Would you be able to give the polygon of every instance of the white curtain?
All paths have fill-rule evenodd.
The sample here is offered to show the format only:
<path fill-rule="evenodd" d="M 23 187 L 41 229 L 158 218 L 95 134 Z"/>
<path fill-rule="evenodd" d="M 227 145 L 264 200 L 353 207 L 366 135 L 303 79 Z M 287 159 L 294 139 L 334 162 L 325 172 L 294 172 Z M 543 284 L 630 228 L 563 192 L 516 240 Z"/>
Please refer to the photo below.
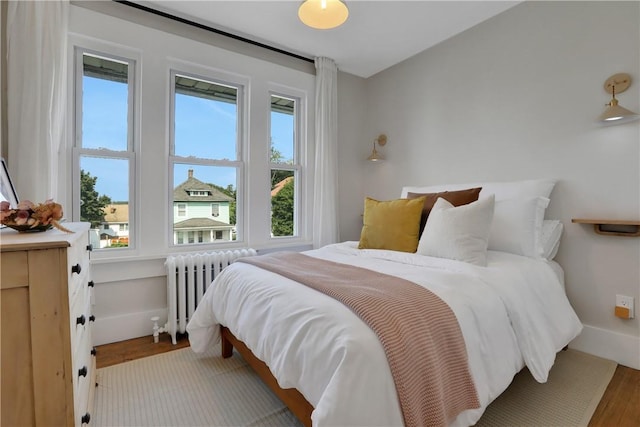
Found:
<path fill-rule="evenodd" d="M 313 230 L 315 248 L 321 247 L 338 241 L 338 192 L 337 135 L 337 67 L 332 59 L 319 57 L 315 59 L 316 73 L 315 143 L 316 145 L 315 164 L 314 199 L 314 225 Z"/>
<path fill-rule="evenodd" d="M 28 199 L 36 203 L 44 202 L 48 198 L 56 198 L 58 189 L 58 171 L 59 155 L 65 135 L 67 104 L 67 38 L 69 3 L 65 1 L 9 1 L 7 13 L 7 74 L 8 162 L 11 176 L 20 199 Z"/>

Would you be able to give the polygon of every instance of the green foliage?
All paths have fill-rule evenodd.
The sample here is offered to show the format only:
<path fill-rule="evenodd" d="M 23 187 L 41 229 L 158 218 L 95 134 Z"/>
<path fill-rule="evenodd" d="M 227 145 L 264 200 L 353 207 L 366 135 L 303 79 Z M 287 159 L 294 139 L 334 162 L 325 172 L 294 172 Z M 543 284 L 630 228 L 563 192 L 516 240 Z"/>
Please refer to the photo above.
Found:
<path fill-rule="evenodd" d="M 80 196 L 82 203 L 81 202 L 80 213 L 81 221 L 90 222 L 92 227 L 95 228 L 99 226 L 104 220 L 104 213 L 103 208 L 112 202 L 108 196 L 104 195 L 100 196 L 98 192 L 94 189 L 98 177 L 92 177 L 90 173 L 83 170 L 81 170 L 80 189 Z"/>
<path fill-rule="evenodd" d="M 286 177 L 291 176 L 291 172 L 286 170 L 275 169 L 271 169 L 271 188 L 274 188 L 277 183 L 285 179 Z M 285 160 L 281 152 L 276 149 L 272 143 L 271 147 L 270 158 L 270 163 L 291 164 L 293 160 Z"/>
<path fill-rule="evenodd" d="M 294 231 L 294 180 L 290 180 L 276 195 L 272 197 L 272 221 L 271 219 L 273 236 L 292 236 Z"/>

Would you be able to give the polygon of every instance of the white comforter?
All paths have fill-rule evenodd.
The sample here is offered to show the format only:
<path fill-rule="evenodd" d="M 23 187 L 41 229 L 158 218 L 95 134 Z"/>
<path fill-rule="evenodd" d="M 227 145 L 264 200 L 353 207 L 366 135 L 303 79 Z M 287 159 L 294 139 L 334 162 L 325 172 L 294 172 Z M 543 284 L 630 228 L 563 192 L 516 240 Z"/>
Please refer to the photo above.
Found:
<path fill-rule="evenodd" d="M 315 408 L 312 416 L 313 426 L 394 426 L 403 424 L 394 384 L 382 346 L 371 329 L 347 308 L 332 298 L 290 280 L 247 264 L 235 263 L 225 269 L 208 289 L 187 327 L 192 350 L 202 352 L 219 342 L 219 324 L 225 325 L 261 359 L 267 363 L 282 388 L 297 388 Z M 488 404 L 507 388 L 515 374 L 526 364 L 536 379 L 544 382 L 559 350 L 580 333 L 582 326 L 569 303 L 560 280 L 549 262 L 489 250 L 487 268 L 456 261 L 385 250 L 358 250 L 356 242 L 345 242 L 306 252 L 307 255 L 350 264 L 401 277 L 426 287 L 448 303 L 459 321 L 466 345 L 470 366 L 482 408 L 462 412 L 455 421 L 454 425 L 471 425 L 477 421 Z"/>

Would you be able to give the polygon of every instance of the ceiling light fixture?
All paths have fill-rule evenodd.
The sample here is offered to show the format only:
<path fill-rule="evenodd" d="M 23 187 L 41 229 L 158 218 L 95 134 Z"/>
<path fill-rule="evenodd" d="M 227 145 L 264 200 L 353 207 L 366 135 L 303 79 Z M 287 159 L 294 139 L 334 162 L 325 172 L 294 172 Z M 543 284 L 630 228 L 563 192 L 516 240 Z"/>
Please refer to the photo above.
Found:
<path fill-rule="evenodd" d="M 347 20 L 349 13 L 347 6 L 341 0 L 305 0 L 300 6 L 298 10 L 298 15 L 301 21 L 308 26 L 317 29 L 331 29 L 340 26 Z"/>
<path fill-rule="evenodd" d="M 606 110 L 600 115 L 599 119 L 602 123 L 611 124 L 623 123 L 639 119 L 640 115 L 624 108 L 618 105 L 618 101 L 614 95 L 624 92 L 631 84 L 631 78 L 629 74 L 623 73 L 619 73 L 610 77 L 605 81 L 604 88 L 606 92 L 612 94 L 612 98 L 610 102 L 606 104 L 607 106 Z"/>

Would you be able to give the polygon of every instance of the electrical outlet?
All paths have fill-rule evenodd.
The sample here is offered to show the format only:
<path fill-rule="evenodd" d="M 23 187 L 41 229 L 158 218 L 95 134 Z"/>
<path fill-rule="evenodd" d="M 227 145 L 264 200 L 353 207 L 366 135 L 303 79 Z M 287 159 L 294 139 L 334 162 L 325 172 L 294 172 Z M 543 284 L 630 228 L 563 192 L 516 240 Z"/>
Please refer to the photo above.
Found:
<path fill-rule="evenodd" d="M 621 307 L 629 310 L 629 319 L 634 318 L 634 298 L 630 296 L 618 295 L 616 295 L 616 305 L 617 307 Z"/>

